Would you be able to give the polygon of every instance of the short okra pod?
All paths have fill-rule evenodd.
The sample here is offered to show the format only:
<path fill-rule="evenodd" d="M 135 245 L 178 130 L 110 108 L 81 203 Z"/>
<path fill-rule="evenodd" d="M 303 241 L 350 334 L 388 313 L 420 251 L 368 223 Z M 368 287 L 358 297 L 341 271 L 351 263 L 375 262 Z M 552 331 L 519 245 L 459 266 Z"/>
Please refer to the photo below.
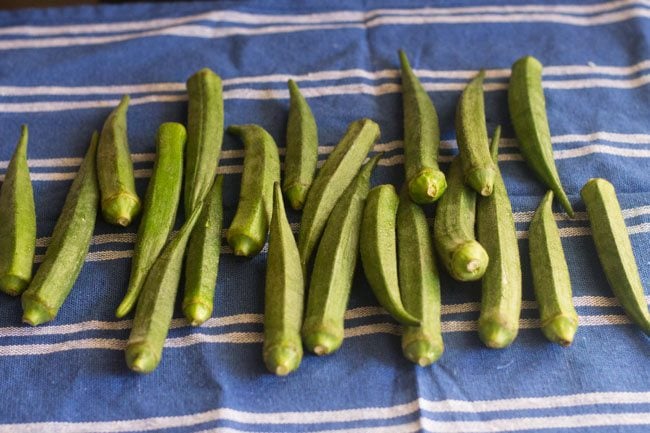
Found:
<path fill-rule="evenodd" d="M 36 326 L 54 319 L 73 286 L 83 266 L 93 233 L 100 198 L 96 169 L 98 134 L 95 132 L 82 163 L 68 192 L 63 208 L 53 231 L 44 259 L 26 291 L 22 294 L 23 322 Z"/>
<path fill-rule="evenodd" d="M 361 119 L 351 123 L 342 139 L 337 145 L 319 171 L 311 187 L 306 200 L 301 221 L 298 246 L 301 256 L 301 260 L 304 277 L 308 278 L 307 267 L 314 249 L 325 227 L 328 218 L 337 201 L 356 175 L 364 160 L 380 134 L 379 126 L 373 121 L 369 119 Z"/>
<path fill-rule="evenodd" d="M 420 324 L 419 319 L 411 314 L 402 303 L 398 278 L 397 248 L 396 235 L 396 220 L 399 198 L 392 185 L 381 185 L 374 188 L 369 192 L 364 210 L 361 228 L 360 251 L 361 259 L 365 275 L 378 301 L 396 320 L 405 325 L 416 326 Z"/>
<path fill-rule="evenodd" d="M 596 249 L 607 279 L 615 295 L 630 318 L 642 329 L 645 334 L 650 335 L 650 315 L 642 284 L 627 229 L 613 185 L 605 179 L 594 178 L 588 181 L 581 190 L 581 196 L 586 205 Z"/>
<path fill-rule="evenodd" d="M 222 193 L 223 175 L 217 175 L 203 207 L 203 211 L 190 238 L 187 250 L 185 273 L 186 277 L 182 308 L 185 316 L 193 326 L 197 326 L 209 319 L 212 315 L 216 281 L 217 279 L 221 246 L 221 235 L 223 211 L 222 204 Z"/>
<path fill-rule="evenodd" d="M 553 191 L 548 191 L 536 211 L 531 222 L 529 230 L 529 248 L 534 290 L 540 313 L 541 328 L 545 336 L 551 341 L 566 347 L 571 344 L 578 326 L 578 316 L 573 304 L 570 276 L 560 238 L 560 234 L 552 212 Z"/>
<path fill-rule="evenodd" d="M 280 185 L 277 181 L 274 186 L 273 214 L 270 227 L 265 288 L 264 331 L 263 357 L 268 370 L 280 376 L 286 375 L 298 368 L 303 356 L 302 344 L 300 336 L 300 329 L 302 324 L 304 304 L 304 281 L 300 264 L 300 258 L 293 233 L 286 216 Z"/>
<path fill-rule="evenodd" d="M 36 218 L 33 191 L 27 161 L 28 129 L 27 125 L 23 125 L 20 138 L 6 172 L 0 191 L 0 290 L 12 296 L 20 295 L 25 289 L 31 280 L 36 238 Z"/>
<path fill-rule="evenodd" d="M 430 203 L 441 197 L 445 191 L 447 186 L 445 175 L 440 171 L 437 160 L 440 142 L 440 135 L 437 112 L 429 96 L 414 73 L 404 52 L 399 50 L 401 66 L 403 106 L 404 122 L 404 164 L 406 172 L 406 180 L 411 199 L 417 203 L 422 204 Z"/>
<path fill-rule="evenodd" d="M 164 345 L 174 311 L 175 301 L 181 274 L 183 259 L 189 237 L 201 213 L 203 203 L 199 202 L 195 209 L 183 225 L 172 241 L 167 244 L 155 261 L 146 277 L 138 301 L 131 331 L 127 343 L 125 354 L 127 364 L 130 369 L 139 373 L 150 373 L 157 367 L 161 359 Z"/>
<path fill-rule="evenodd" d="M 511 204 L 502 178 L 496 163 L 498 151 L 498 140 L 493 139 L 491 147 L 496 169 L 493 194 L 488 197 L 479 197 L 477 209 L 477 223 L 478 240 L 485 249 L 489 257 L 489 263 L 482 279 L 482 295 L 479 322 L 478 321 L 479 336 L 486 346 L 493 348 L 503 348 L 511 344 L 518 334 L 522 291 L 522 279 L 518 244 Z"/>
<path fill-rule="evenodd" d="M 461 161 L 457 155 L 452 162 L 447 173 L 448 188 L 437 204 L 434 222 L 434 243 L 438 254 L 445 268 L 454 279 L 461 281 L 475 281 L 482 277 L 488 265 L 489 258 L 483 246 L 476 240 L 475 233 L 476 205 L 476 192 L 464 183 Z"/>
<path fill-rule="evenodd" d="M 161 125 L 158 131 L 156 141 L 156 158 L 154 162 L 153 173 L 149 182 L 145 198 L 143 215 L 139 226 L 135 244 L 128 289 L 124 298 L 116 310 L 116 317 L 121 318 L 128 314 L 136 304 L 144 281 L 150 269 L 166 243 L 174 224 L 182 186 L 183 156 L 187 134 L 184 126 L 178 123 L 169 122 Z"/>
<path fill-rule="evenodd" d="M 339 348 L 344 339 L 344 316 L 352 286 L 359 248 L 360 229 L 365 202 L 370 188 L 370 176 L 382 154 L 378 154 L 365 164 L 337 202 L 329 218 L 316 254 L 308 295 L 305 319 L 302 329 L 303 341 L 307 349 L 319 355 L 330 354 Z"/>
<path fill-rule="evenodd" d="M 273 184 L 280 181 L 280 169 L 278 149 L 271 135 L 261 127 L 257 125 L 235 125 L 228 128 L 228 132 L 239 137 L 243 141 L 245 149 L 244 166 L 242 175 L 240 195 L 236 213 L 227 232 L 227 240 L 236 255 L 249 257 L 257 254 L 262 248 L 266 240 L 273 209 Z"/>
<path fill-rule="evenodd" d="M 469 83 L 463 92 L 457 107 L 455 124 L 457 132 L 457 141 L 460 153 L 465 182 L 484 197 L 492 194 L 494 180 L 496 169 L 495 164 L 490 157 L 489 146 L 485 118 L 483 84 L 484 72 L 483 70 Z"/>
<path fill-rule="evenodd" d="M 215 177 L 220 155 L 223 140 L 224 124 L 224 114 L 221 78 L 208 68 L 203 68 L 194 74 L 188 79 L 186 84 L 188 95 L 188 116 L 187 129 L 188 137 L 185 155 L 184 188 L 184 206 L 186 215 L 191 214 L 198 202 L 203 200 L 212 186 Z"/>
<path fill-rule="evenodd" d="M 427 366 L 439 359 L 444 350 L 441 329 L 441 308 L 440 283 L 437 268 L 435 262 L 431 237 L 426 217 L 421 207 L 412 202 L 407 192 L 401 192 L 397 213 L 397 226 L 399 277 L 400 293 L 403 304 L 406 309 L 416 315 L 420 320 L 419 326 L 406 326 L 402 338 L 402 349 L 405 356 L 413 362 L 421 366 Z"/>
<path fill-rule="evenodd" d="M 286 144 L 286 153 L 284 161 L 285 173 L 283 185 L 283 191 L 293 209 L 298 210 L 302 209 L 316 172 L 318 157 L 318 138 L 316 121 L 307 102 L 300 92 L 299 88 L 293 80 L 289 80 L 288 84 L 290 95 L 290 105 L 287 125 Z"/>
<path fill-rule="evenodd" d="M 508 94 L 509 111 L 521 151 L 526 161 L 538 177 L 552 190 L 569 216 L 573 217 L 574 213 L 569 200 L 562 186 L 555 163 L 553 154 L 550 130 L 546 110 L 546 105 L 542 85 L 542 64 L 532 56 L 525 56 L 515 62 L 512 66 L 512 71 Z"/>
<path fill-rule="evenodd" d="M 127 227 L 140 211 L 141 204 L 135 188 L 133 165 L 129 148 L 127 133 L 127 113 L 130 96 L 125 95 L 120 103 L 108 117 L 105 122 L 101 133 L 97 150 L 97 173 L 101 195 L 101 208 L 104 219 L 109 223 Z"/>

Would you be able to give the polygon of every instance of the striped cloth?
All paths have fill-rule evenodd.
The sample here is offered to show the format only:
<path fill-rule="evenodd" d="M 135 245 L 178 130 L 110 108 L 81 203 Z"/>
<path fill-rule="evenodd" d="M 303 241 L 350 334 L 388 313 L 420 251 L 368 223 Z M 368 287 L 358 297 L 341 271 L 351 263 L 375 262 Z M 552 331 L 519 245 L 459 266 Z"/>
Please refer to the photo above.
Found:
<path fill-rule="evenodd" d="M 442 276 L 444 356 L 432 367 L 420 368 L 402 358 L 397 325 L 376 303 L 358 271 L 346 320 L 346 340 L 338 353 L 325 358 L 306 356 L 298 372 L 282 379 L 266 373 L 261 356 L 265 254 L 244 261 L 223 247 L 214 316 L 202 328 L 190 329 L 177 310 L 160 367 L 151 375 L 139 376 L 126 369 L 123 352 L 131 321 L 115 319 L 113 313 L 126 289 L 136 225 L 123 230 L 98 221 L 86 265 L 55 322 L 35 328 L 20 326 L 20 300 L 0 296 L 0 432 L 311 432 L 508 432 L 512 431 L 647 432 L 650 424 L 650 340 L 629 322 L 611 293 L 596 256 L 579 190 L 589 177 L 608 177 L 617 188 L 643 281 L 650 286 L 650 4 L 645 0 L 570 2 L 531 0 L 454 0 L 433 6 L 422 0 L 403 1 L 238 1 L 86 7 L 0 12 L 0 170 L 5 171 L 22 123 L 30 124 L 29 156 L 36 197 L 38 231 L 37 261 L 41 260 L 65 197 L 91 136 L 125 92 L 133 97 L 128 119 L 138 192 L 144 194 L 152 165 L 155 133 L 160 122 L 186 120 L 185 79 L 202 67 L 210 67 L 223 77 L 227 124 L 256 122 L 269 130 L 283 150 L 288 101 L 287 78 L 297 79 L 318 120 L 321 159 L 325 159 L 352 120 L 366 116 L 379 122 L 383 135 L 374 150 L 386 152 L 373 176 L 373 184 L 403 182 L 402 115 L 397 50 L 403 47 L 438 109 L 443 141 L 440 158 L 444 168 L 456 150 L 453 118 L 460 91 L 479 68 L 486 68 L 486 113 L 490 133 L 499 123 L 504 126 L 500 163 L 513 204 L 522 257 L 524 288 L 520 336 L 508 350 L 488 350 L 480 343 L 476 331 L 480 295 L 478 284 L 461 285 Z M 508 117 L 506 91 L 511 63 L 527 53 L 544 62 L 544 83 L 557 167 L 578 215 L 571 221 L 556 208 L 581 325 L 571 348 L 549 344 L 540 333 L 529 268 L 527 230 L 532 214 L 545 190 L 522 162 Z M 220 168 L 224 175 L 225 228 L 232 218 L 237 200 L 243 153 L 240 142 L 226 135 Z"/>

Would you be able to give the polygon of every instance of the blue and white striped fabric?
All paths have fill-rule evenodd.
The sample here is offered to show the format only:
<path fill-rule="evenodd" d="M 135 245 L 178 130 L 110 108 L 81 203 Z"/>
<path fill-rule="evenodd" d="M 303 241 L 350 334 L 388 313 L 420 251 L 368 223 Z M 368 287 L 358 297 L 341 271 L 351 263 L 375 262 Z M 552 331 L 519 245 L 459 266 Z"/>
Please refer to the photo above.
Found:
<path fill-rule="evenodd" d="M 282 379 L 266 373 L 261 357 L 261 342 L 265 254 L 243 261 L 224 246 L 217 289 L 215 316 L 200 328 L 190 328 L 177 310 L 160 367 L 151 375 L 139 376 L 126 369 L 123 352 L 131 321 L 114 319 L 114 311 L 126 289 L 136 227 L 121 230 L 98 220 L 86 265 L 55 322 L 35 328 L 21 326 L 20 300 L 0 296 L 0 432 L 311 432 L 508 432 L 513 431 L 648 432 L 650 424 L 650 340 L 628 321 L 607 284 L 595 253 L 579 190 L 590 176 L 608 177 L 617 188 L 644 284 L 650 285 L 650 3 L 645 0 L 590 1 L 493 0 L 407 1 L 322 0 L 315 2 L 244 0 L 238 1 L 86 7 L 0 12 L 0 169 L 5 170 L 22 123 L 30 124 L 29 156 L 36 197 L 38 230 L 37 261 L 41 260 L 65 196 L 91 136 L 123 93 L 130 93 L 129 134 L 139 193 L 144 193 L 152 165 L 155 133 L 160 122 L 186 119 L 185 79 L 202 67 L 210 67 L 223 77 L 227 124 L 256 122 L 267 128 L 283 149 L 288 100 L 286 79 L 297 79 L 319 122 L 320 158 L 324 160 L 352 120 L 366 116 L 379 122 L 383 134 L 374 151 L 386 151 L 372 182 L 402 184 L 402 115 L 397 50 L 403 47 L 438 109 L 443 141 L 440 159 L 445 167 L 456 150 L 453 118 L 459 92 L 480 67 L 488 69 L 485 90 L 488 130 L 504 124 L 500 163 L 513 204 L 522 257 L 524 293 L 520 336 L 510 348 L 498 351 L 484 348 L 477 336 L 479 285 L 460 285 L 443 276 L 443 327 L 446 352 L 434 366 L 421 369 L 402 358 L 398 326 L 378 307 L 359 271 L 346 320 L 346 339 L 340 351 L 326 358 L 306 356 L 298 372 Z M 528 53 L 545 63 L 544 83 L 557 167 L 578 215 L 570 221 L 556 208 L 581 325 L 571 348 L 548 344 L 539 329 L 528 261 L 527 227 L 544 189 L 522 162 L 508 117 L 506 92 L 511 62 Z M 230 223 L 236 205 L 243 155 L 240 142 L 226 135 L 219 169 L 224 175 L 225 227 Z"/>

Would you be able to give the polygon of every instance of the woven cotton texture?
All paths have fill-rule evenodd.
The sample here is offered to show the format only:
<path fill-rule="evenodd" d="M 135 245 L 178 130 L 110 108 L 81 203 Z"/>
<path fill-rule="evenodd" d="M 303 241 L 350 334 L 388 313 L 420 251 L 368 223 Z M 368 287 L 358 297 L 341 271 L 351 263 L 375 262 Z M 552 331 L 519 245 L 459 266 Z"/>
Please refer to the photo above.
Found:
<path fill-rule="evenodd" d="M 55 321 L 35 328 L 22 326 L 20 300 L 0 295 L 0 432 L 295 432 L 509 432 L 513 431 L 646 432 L 650 429 L 650 340 L 626 318 L 607 283 L 597 257 L 579 190 L 590 177 L 607 177 L 617 188 L 642 280 L 650 287 L 650 4 L 641 0 L 546 2 L 536 0 L 374 1 L 242 1 L 114 5 L 0 12 L 0 172 L 4 173 L 23 122 L 30 126 L 29 157 L 36 201 L 38 232 L 36 263 L 41 261 L 69 187 L 92 136 L 125 92 L 132 96 L 127 128 L 139 195 L 143 197 L 151 173 L 156 130 L 163 121 L 187 121 L 186 78 L 207 66 L 223 77 L 226 124 L 258 123 L 272 133 L 283 155 L 288 105 L 287 79 L 295 78 L 312 108 L 319 127 L 320 159 L 324 160 L 353 120 L 369 116 L 381 126 L 382 135 L 373 152 L 386 151 L 372 178 L 372 184 L 403 184 L 402 112 L 397 50 L 403 48 L 438 110 L 442 139 L 440 159 L 443 170 L 456 152 L 454 114 L 461 90 L 480 68 L 486 68 L 485 105 L 489 135 L 499 123 L 503 128 L 499 162 L 513 206 L 523 267 L 523 298 L 520 335 L 506 350 L 487 350 L 476 333 L 481 285 L 459 284 L 441 275 L 445 352 L 436 365 L 422 369 L 402 357 L 398 325 L 376 304 L 359 266 L 346 319 L 346 338 L 339 352 L 325 358 L 306 355 L 298 371 L 282 379 L 266 372 L 261 355 L 265 252 L 252 259 L 235 258 L 228 246 L 223 247 L 213 317 L 201 328 L 190 328 L 177 308 L 161 363 L 153 374 L 141 376 L 127 370 L 123 351 L 132 321 L 115 319 L 114 312 L 126 290 L 137 223 L 124 230 L 98 220 L 86 264 Z M 522 160 L 508 115 L 507 90 L 511 63 L 529 53 L 545 64 L 543 82 L 557 168 L 577 215 L 571 220 L 555 206 L 581 324 L 572 347 L 562 348 L 544 340 L 531 286 L 527 233 L 532 214 L 546 190 Z M 219 171 L 224 174 L 224 227 L 228 227 L 236 208 L 243 161 L 242 143 L 226 134 Z M 290 212 L 291 227 L 297 232 L 300 214 Z"/>

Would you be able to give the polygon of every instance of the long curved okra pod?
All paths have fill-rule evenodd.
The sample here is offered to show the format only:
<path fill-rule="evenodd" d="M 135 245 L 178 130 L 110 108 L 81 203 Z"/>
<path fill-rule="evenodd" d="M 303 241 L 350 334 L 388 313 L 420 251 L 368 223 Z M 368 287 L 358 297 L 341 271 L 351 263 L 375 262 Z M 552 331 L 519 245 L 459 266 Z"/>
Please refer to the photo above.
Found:
<path fill-rule="evenodd" d="M 566 346 L 571 344 L 578 326 L 578 316 L 573 304 L 570 276 L 561 243 L 559 231 L 553 215 L 552 209 L 553 191 L 548 191 L 535 212 L 529 228 L 529 248 L 534 290 L 540 313 L 541 327 L 544 334 L 550 341 Z"/>
<path fill-rule="evenodd" d="M 0 290 L 12 296 L 20 295 L 25 289 L 31 280 L 36 238 L 36 221 L 34 199 L 27 160 L 28 127 L 23 124 L 20 138 L 8 167 L 0 193 Z"/>
<path fill-rule="evenodd" d="M 202 213 L 190 238 L 187 251 L 185 274 L 186 278 L 182 306 L 185 317 L 194 326 L 198 326 L 212 316 L 215 288 L 218 272 L 221 244 L 221 233 L 223 212 L 222 203 L 222 191 L 223 175 L 217 175 L 203 207 Z"/>
<path fill-rule="evenodd" d="M 273 212 L 270 227 L 265 288 L 264 335 L 263 358 L 268 370 L 277 375 L 284 376 L 297 369 L 302 359 L 303 353 L 300 330 L 302 324 L 304 304 L 304 279 L 301 271 L 299 254 L 293 233 L 286 216 L 280 185 L 277 181 L 273 187 Z"/>
<path fill-rule="evenodd" d="M 482 295 L 479 322 L 478 321 L 479 336 L 486 346 L 493 348 L 503 348 L 511 344 L 518 334 L 522 291 L 522 279 L 519 252 L 513 215 L 510 201 L 500 171 L 496 165 L 498 150 L 498 140 L 493 138 L 491 146 L 492 157 L 495 162 L 496 171 L 493 194 L 488 197 L 479 197 L 477 209 L 477 222 L 478 240 L 485 248 L 490 259 L 487 269 L 482 279 Z"/>
<path fill-rule="evenodd" d="M 173 314 L 185 250 L 191 233 L 202 211 L 202 202 L 199 202 L 190 216 L 185 222 L 173 240 L 166 245 L 155 261 L 146 277 L 138 301 L 131 331 L 126 347 L 125 354 L 127 364 L 130 369 L 139 373 L 150 373 L 158 366 Z"/>
<path fill-rule="evenodd" d="M 397 213 L 397 224 L 399 279 L 401 298 L 405 308 L 410 312 L 415 313 L 420 319 L 420 326 L 407 326 L 402 336 L 402 350 L 407 359 L 424 367 L 431 364 L 440 358 L 444 350 L 441 329 L 441 308 L 440 285 L 437 268 L 435 262 L 431 237 L 426 217 L 421 207 L 411 201 L 407 193 L 403 191 L 400 197 Z"/>
<path fill-rule="evenodd" d="M 316 254 L 308 296 L 305 319 L 302 329 L 303 340 L 307 349 L 319 355 L 331 354 L 341 346 L 344 336 L 344 316 L 352 286 L 359 248 L 360 228 L 365 203 L 370 187 L 370 175 L 382 155 L 378 154 L 365 164 L 337 202 L 329 218 Z"/>
<path fill-rule="evenodd" d="M 444 266 L 453 278 L 460 281 L 474 281 L 480 279 L 484 274 L 489 262 L 489 258 L 484 248 L 475 238 L 476 192 L 464 183 L 460 158 L 456 156 L 452 162 L 447 173 L 448 188 L 437 204 L 434 222 L 434 243 L 438 254 Z"/>
<path fill-rule="evenodd" d="M 223 140 L 224 124 L 224 114 L 221 78 L 207 67 L 198 71 L 187 80 L 186 85 L 189 99 L 188 104 L 187 143 L 185 155 L 184 190 L 184 206 L 186 215 L 191 214 L 198 202 L 203 200 L 213 184 L 218 164 Z"/>
<path fill-rule="evenodd" d="M 381 185 L 374 188 L 369 192 L 364 210 L 361 228 L 360 251 L 361 259 L 365 275 L 378 301 L 397 321 L 405 325 L 418 326 L 421 321 L 406 310 L 401 300 L 398 273 L 396 235 L 396 220 L 399 198 L 392 185 Z"/>
<path fill-rule="evenodd" d="M 490 155 L 485 116 L 483 87 L 484 71 L 482 70 L 467 86 L 462 94 L 457 107 L 456 116 L 457 141 L 460 153 L 465 182 L 484 197 L 492 194 L 493 186 L 496 170 L 495 164 Z"/>
<path fill-rule="evenodd" d="M 595 178 L 588 181 L 581 190 L 581 196 L 586 205 L 596 249 L 607 279 L 615 295 L 628 315 L 643 331 L 646 335 L 650 335 L 650 314 L 644 294 L 644 289 L 639 275 L 637 266 L 627 229 L 613 185 L 605 179 Z"/>
<path fill-rule="evenodd" d="M 288 85 L 290 93 L 290 106 L 287 127 L 285 165 L 285 174 L 283 186 L 283 191 L 293 209 L 300 210 L 303 206 L 316 172 L 318 157 L 318 141 L 317 126 L 311 110 L 307 102 L 300 92 L 299 88 L 293 80 L 289 80 Z"/>
<path fill-rule="evenodd" d="M 133 165 L 129 148 L 127 134 L 127 113 L 130 96 L 125 95 L 119 104 L 108 117 L 105 122 L 101 133 L 97 150 L 97 174 L 101 196 L 101 208 L 104 219 L 109 223 L 127 227 L 140 211 L 141 204 L 135 188 Z"/>
<path fill-rule="evenodd" d="M 227 241 L 234 251 L 235 255 L 249 257 L 257 254 L 262 248 L 266 240 L 273 209 L 273 184 L 280 181 L 280 168 L 278 150 L 274 140 L 268 132 L 258 125 L 235 125 L 228 128 L 228 132 L 241 138 L 245 147 L 244 165 L 241 183 L 240 195 L 236 213 L 227 232 Z"/>
<path fill-rule="evenodd" d="M 157 133 L 156 146 L 157 150 L 152 175 L 148 186 L 144 204 L 143 216 L 139 226 L 135 244 L 128 289 L 124 298 L 116 310 L 116 317 L 121 318 L 128 314 L 136 304 L 143 284 L 150 269 L 166 243 L 174 224 L 182 186 L 183 155 L 187 134 L 184 126 L 178 123 L 169 122 L 161 125 Z"/>
<path fill-rule="evenodd" d="M 379 126 L 373 121 L 369 119 L 360 119 L 349 124 L 347 131 L 319 171 L 308 194 L 303 211 L 300 227 L 298 247 L 300 252 L 303 275 L 307 278 L 307 266 L 332 210 L 340 197 L 356 175 L 368 153 L 379 136 L 380 132 Z"/>
<path fill-rule="evenodd" d="M 26 291 L 22 294 L 23 322 L 35 326 L 54 319 L 73 286 L 85 261 L 95 224 L 99 203 L 99 192 L 96 168 L 98 136 L 96 131 L 92 137 L 91 143 L 78 172 L 68 192 L 63 208 L 53 231 L 44 259 Z"/>
<path fill-rule="evenodd" d="M 525 56 L 516 61 L 512 66 L 512 71 L 508 94 L 509 111 L 522 154 L 539 179 L 543 181 L 553 192 L 570 217 L 575 216 L 571 204 L 563 188 L 558 174 L 553 155 L 550 131 L 546 111 L 545 100 L 542 85 L 542 64 L 532 56 Z"/>
<path fill-rule="evenodd" d="M 417 203 L 422 204 L 431 203 L 442 196 L 447 186 L 445 176 L 440 170 L 437 163 L 440 140 L 438 117 L 434 105 L 412 70 L 405 52 L 400 49 L 399 53 L 401 65 L 402 87 L 404 119 L 404 164 L 406 172 L 406 180 L 411 199 Z"/>

